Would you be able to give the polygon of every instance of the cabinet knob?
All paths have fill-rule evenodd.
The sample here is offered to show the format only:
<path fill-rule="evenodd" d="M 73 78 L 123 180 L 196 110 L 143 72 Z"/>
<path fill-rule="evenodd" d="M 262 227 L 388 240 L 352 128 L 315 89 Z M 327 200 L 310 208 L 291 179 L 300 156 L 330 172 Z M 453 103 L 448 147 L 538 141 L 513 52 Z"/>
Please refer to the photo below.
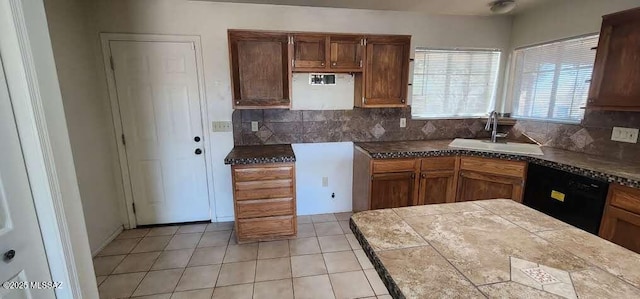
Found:
<path fill-rule="evenodd" d="M 336 66 L 337 64 L 338 63 L 334 62 L 333 61 L 332 66 Z"/>
<path fill-rule="evenodd" d="M 240 103 L 240 101 L 236 101 L 236 105 L 239 105 Z"/>
<path fill-rule="evenodd" d="M 325 63 L 323 62 L 322 61 L 321 66 L 325 66 Z"/>
<path fill-rule="evenodd" d="M 202 150 L 198 148 L 195 150 L 195 154 L 198 155 L 202 154 Z"/>
<path fill-rule="evenodd" d="M 421 178 L 426 178 L 426 174 L 422 173 L 424 174 L 421 174 Z"/>
<path fill-rule="evenodd" d="M 402 98 L 401 103 L 405 103 L 405 100 L 403 99 Z"/>

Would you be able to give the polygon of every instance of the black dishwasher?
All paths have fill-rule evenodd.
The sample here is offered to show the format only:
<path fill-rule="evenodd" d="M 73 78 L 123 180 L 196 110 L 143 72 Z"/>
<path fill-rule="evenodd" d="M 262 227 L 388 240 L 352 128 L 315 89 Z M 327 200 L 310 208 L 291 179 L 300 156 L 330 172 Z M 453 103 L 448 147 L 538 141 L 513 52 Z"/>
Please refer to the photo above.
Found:
<path fill-rule="evenodd" d="M 548 167 L 530 164 L 528 170 L 524 199 L 525 205 L 591 233 L 597 235 L 604 209 L 608 190 L 608 183 Z"/>

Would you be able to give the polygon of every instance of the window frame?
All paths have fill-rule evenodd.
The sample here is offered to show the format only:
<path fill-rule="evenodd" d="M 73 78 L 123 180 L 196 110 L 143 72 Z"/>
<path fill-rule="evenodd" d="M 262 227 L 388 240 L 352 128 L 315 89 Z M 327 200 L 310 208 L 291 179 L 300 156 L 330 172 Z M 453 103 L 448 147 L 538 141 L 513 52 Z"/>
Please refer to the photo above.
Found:
<path fill-rule="evenodd" d="M 413 51 L 414 56 L 412 68 L 411 101 L 411 119 L 420 120 L 438 120 L 449 119 L 453 120 L 460 119 L 480 119 L 487 118 L 490 112 L 497 109 L 498 104 L 500 101 L 498 92 L 503 81 L 500 78 L 502 73 L 503 57 L 504 52 L 503 49 L 497 48 L 448 48 L 426 47 L 422 47 L 416 46 Z M 496 73 L 493 79 L 495 81 L 495 85 L 491 93 L 491 97 L 488 104 L 489 110 L 486 115 L 460 115 L 438 116 L 433 116 L 415 115 L 414 112 L 413 105 L 415 100 L 413 92 L 414 80 L 416 72 L 415 71 L 415 54 L 419 51 L 438 51 L 461 52 L 489 52 L 498 54 L 497 63 L 498 63 Z"/>
<path fill-rule="evenodd" d="M 514 112 L 516 108 L 515 103 L 518 97 L 515 97 L 517 57 L 516 52 L 521 50 L 559 43 L 590 37 L 598 37 L 599 39 L 600 32 L 589 33 L 553 40 L 532 44 L 530 44 L 514 48 L 511 53 L 509 60 L 508 74 L 505 78 L 506 93 L 504 98 L 505 104 L 509 104 L 509 117 L 518 120 L 528 120 L 545 122 L 563 124 L 581 124 L 584 119 L 584 112 L 580 120 L 552 118 L 546 118 L 522 116 L 515 115 Z M 552 86 L 552 90 L 558 91 L 557 87 L 560 80 L 554 80 Z M 555 98 L 551 103 L 555 103 Z M 584 110 L 584 106 L 579 108 Z M 595 65 L 595 58 L 594 60 L 594 67 Z"/>

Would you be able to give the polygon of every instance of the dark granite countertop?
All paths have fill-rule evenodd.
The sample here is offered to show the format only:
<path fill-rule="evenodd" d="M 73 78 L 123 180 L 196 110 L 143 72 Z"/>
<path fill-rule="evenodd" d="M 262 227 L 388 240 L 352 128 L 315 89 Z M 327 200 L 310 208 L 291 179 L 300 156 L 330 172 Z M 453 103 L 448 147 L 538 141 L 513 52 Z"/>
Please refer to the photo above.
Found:
<path fill-rule="evenodd" d="M 280 163 L 295 162 L 296 158 L 291 145 L 287 144 L 288 145 L 268 145 L 246 146 L 235 146 L 227 156 L 224 161 L 225 164 L 233 165 L 244 164 L 255 164 Z"/>
<path fill-rule="evenodd" d="M 386 142 L 371 142 L 353 143 L 367 153 L 374 159 L 407 158 L 458 155 L 466 155 L 514 160 L 521 160 L 566 171 L 604 181 L 613 182 L 631 187 L 640 188 L 640 163 L 620 160 L 547 147 L 542 147 L 543 156 L 537 156 L 486 151 L 451 148 L 447 145 L 453 140 L 434 140 L 430 141 L 408 141 Z"/>

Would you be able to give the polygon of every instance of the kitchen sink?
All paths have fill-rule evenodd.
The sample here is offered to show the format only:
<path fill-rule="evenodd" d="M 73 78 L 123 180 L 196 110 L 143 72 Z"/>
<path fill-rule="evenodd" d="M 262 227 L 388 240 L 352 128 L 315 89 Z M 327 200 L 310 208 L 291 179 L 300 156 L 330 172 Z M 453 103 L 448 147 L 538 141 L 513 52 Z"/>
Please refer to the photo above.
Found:
<path fill-rule="evenodd" d="M 535 144 L 519 143 L 512 142 L 500 143 L 493 143 L 488 140 L 464 139 L 456 139 L 450 143 L 449 147 L 455 148 L 488 151 L 508 153 L 532 155 L 544 155 L 539 145 Z"/>

